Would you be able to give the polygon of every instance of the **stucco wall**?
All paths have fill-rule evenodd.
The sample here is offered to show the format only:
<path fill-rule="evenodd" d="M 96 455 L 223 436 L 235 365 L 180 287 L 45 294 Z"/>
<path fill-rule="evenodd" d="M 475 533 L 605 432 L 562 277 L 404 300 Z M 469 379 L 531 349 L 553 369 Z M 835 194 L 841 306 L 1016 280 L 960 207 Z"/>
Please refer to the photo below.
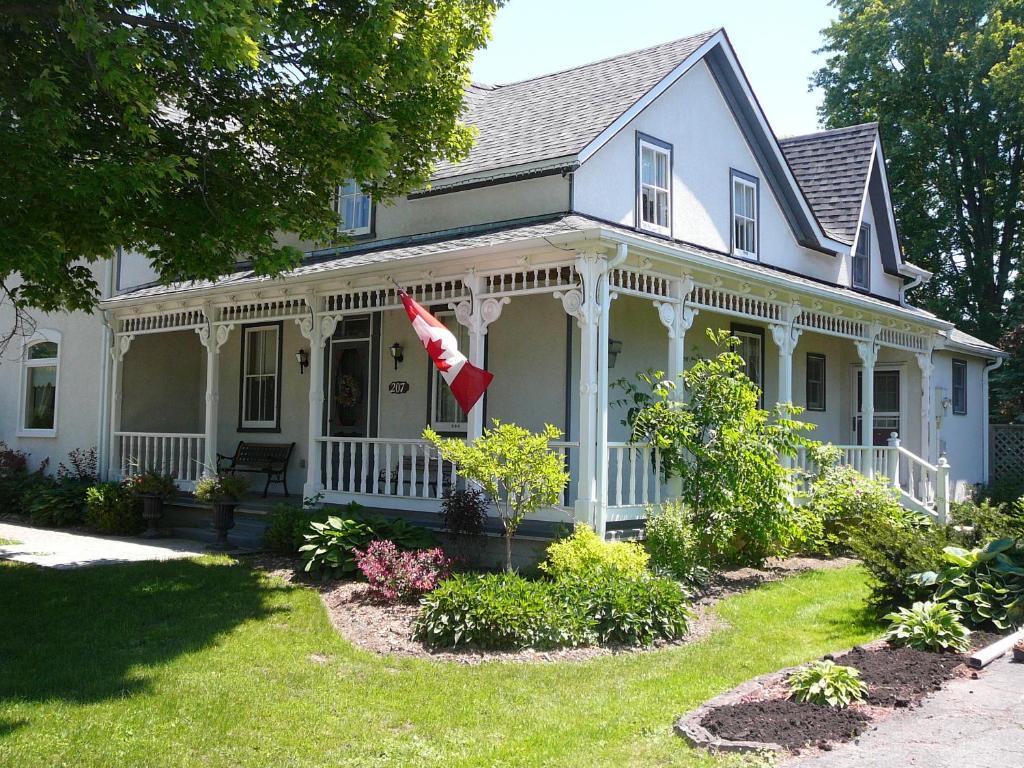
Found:
<path fill-rule="evenodd" d="M 936 413 L 941 416 L 939 431 L 939 452 L 945 452 L 952 467 L 951 479 L 975 483 L 985 481 L 983 470 L 983 454 L 986 437 L 983 432 L 982 409 L 982 385 L 984 361 L 975 357 L 943 350 L 934 353 L 934 384 L 936 388 Z M 944 413 L 940 403 L 940 397 L 952 398 L 952 359 L 967 361 L 967 414 L 953 414 L 952 407 Z"/>

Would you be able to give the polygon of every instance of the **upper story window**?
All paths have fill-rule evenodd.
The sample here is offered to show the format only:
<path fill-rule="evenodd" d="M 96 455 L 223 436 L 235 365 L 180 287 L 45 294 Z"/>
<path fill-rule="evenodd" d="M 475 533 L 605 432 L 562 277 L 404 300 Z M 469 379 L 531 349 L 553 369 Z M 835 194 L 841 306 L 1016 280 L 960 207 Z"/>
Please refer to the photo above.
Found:
<path fill-rule="evenodd" d="M 280 350 L 280 324 L 247 326 L 243 329 L 242 348 L 242 368 L 240 428 L 244 430 L 275 430 L 279 428 L 280 380 L 281 355 Z"/>
<path fill-rule="evenodd" d="M 855 250 L 852 259 L 852 283 L 853 287 L 864 290 L 869 290 L 870 284 L 871 240 L 871 227 L 867 224 L 861 224 Z"/>
<path fill-rule="evenodd" d="M 353 180 L 349 180 L 338 188 L 336 199 L 336 210 L 339 220 L 338 228 L 341 233 L 352 235 L 370 234 L 371 229 L 371 223 L 372 201 L 370 195 L 363 192 L 358 183 Z"/>
<path fill-rule="evenodd" d="M 666 235 L 671 235 L 671 145 L 652 138 L 638 134 L 637 148 L 638 184 L 638 228 Z"/>
<path fill-rule="evenodd" d="M 19 430 L 20 435 L 50 437 L 56 436 L 56 418 L 58 398 L 60 347 L 60 334 L 55 331 L 41 331 L 25 346 L 22 362 L 21 416 Z"/>
<path fill-rule="evenodd" d="M 431 364 L 432 389 L 431 418 L 431 427 L 439 432 L 465 432 L 467 428 L 467 419 L 439 370 Z M 454 335 L 460 350 L 468 350 L 469 346 L 468 328 L 455 321 L 454 313 L 439 313 L 435 316 L 442 321 Z"/>
<path fill-rule="evenodd" d="M 952 410 L 954 414 L 962 415 L 967 413 L 967 361 L 955 359 L 952 362 Z"/>
<path fill-rule="evenodd" d="M 758 228 L 757 224 L 758 208 L 758 182 L 755 177 L 733 170 L 730 172 L 732 192 L 731 208 L 732 212 L 732 251 L 734 255 L 750 258 L 758 258 Z"/>

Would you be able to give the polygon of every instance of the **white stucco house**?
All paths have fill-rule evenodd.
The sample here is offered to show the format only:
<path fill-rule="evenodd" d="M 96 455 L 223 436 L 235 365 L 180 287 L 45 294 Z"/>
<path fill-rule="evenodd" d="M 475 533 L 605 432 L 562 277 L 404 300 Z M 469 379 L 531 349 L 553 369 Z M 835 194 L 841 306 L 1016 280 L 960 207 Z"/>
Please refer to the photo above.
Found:
<path fill-rule="evenodd" d="M 124 253 L 102 267 L 102 312 L 92 315 L 41 315 L 19 358 L 0 363 L 0 440 L 57 462 L 75 447 L 99 446 L 103 474 L 115 478 L 149 467 L 175 474 L 184 489 L 240 441 L 295 444 L 286 475 L 291 493 L 414 513 L 434 513 L 451 472 L 419 438 L 424 427 L 472 439 L 492 417 L 537 429 L 548 422 L 564 430 L 563 450 L 573 475 L 564 504 L 545 513 L 547 522 L 587 519 L 603 530 L 628 528 L 664 493 L 651 448 L 631 445 L 608 382 L 653 367 L 674 376 L 707 348 L 706 329 L 725 328 L 740 337 L 749 375 L 762 386 L 766 402 L 789 401 L 803 407 L 818 439 L 846 446 L 846 459 L 863 471 L 894 475 L 907 505 L 934 510 L 953 488 L 986 480 L 987 376 L 1003 353 L 913 305 L 913 295 L 927 291 L 929 273 L 903 260 L 878 131 L 872 123 L 780 140 L 766 120 L 723 29 L 501 87 L 474 84 L 466 93 L 466 120 L 479 128 L 478 141 L 462 164 L 440 164 L 428 188 L 386 204 L 374 203 L 351 184 L 338 195 L 340 244 L 329 248 L 306 243 L 304 264 L 278 279 L 256 277 L 244 265 L 215 283 L 160 285 L 143 256 Z M 494 384 L 467 419 L 461 415 L 418 344 L 396 294 L 392 278 L 457 331 L 471 361 L 494 372 Z"/>

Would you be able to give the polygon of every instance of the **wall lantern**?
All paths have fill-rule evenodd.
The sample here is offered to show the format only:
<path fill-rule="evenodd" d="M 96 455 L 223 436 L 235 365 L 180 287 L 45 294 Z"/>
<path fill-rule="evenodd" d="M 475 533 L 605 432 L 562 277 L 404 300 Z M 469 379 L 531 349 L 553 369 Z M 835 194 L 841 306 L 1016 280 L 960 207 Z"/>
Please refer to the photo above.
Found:
<path fill-rule="evenodd" d="M 622 341 L 609 338 L 608 341 L 608 368 L 615 368 L 617 357 L 622 352 L 623 345 Z"/>
<path fill-rule="evenodd" d="M 403 362 L 404 358 L 404 347 L 397 341 L 389 347 L 389 350 L 394 362 L 394 366 L 395 370 L 398 370 L 399 363 Z"/>
<path fill-rule="evenodd" d="M 297 363 L 298 362 L 300 371 L 300 375 L 303 375 L 305 369 L 309 363 L 309 359 L 307 351 L 301 347 L 295 354 Z"/>

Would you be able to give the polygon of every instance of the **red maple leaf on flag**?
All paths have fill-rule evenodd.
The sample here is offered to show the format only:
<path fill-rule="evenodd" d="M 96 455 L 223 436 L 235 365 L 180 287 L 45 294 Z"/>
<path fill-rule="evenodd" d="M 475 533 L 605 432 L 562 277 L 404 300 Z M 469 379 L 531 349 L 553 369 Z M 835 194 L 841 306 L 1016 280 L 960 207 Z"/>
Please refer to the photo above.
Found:
<path fill-rule="evenodd" d="M 434 362 L 438 370 L 443 372 L 449 370 L 451 366 L 442 356 L 445 350 L 440 339 L 435 338 L 430 340 L 426 345 L 427 352 Z"/>

